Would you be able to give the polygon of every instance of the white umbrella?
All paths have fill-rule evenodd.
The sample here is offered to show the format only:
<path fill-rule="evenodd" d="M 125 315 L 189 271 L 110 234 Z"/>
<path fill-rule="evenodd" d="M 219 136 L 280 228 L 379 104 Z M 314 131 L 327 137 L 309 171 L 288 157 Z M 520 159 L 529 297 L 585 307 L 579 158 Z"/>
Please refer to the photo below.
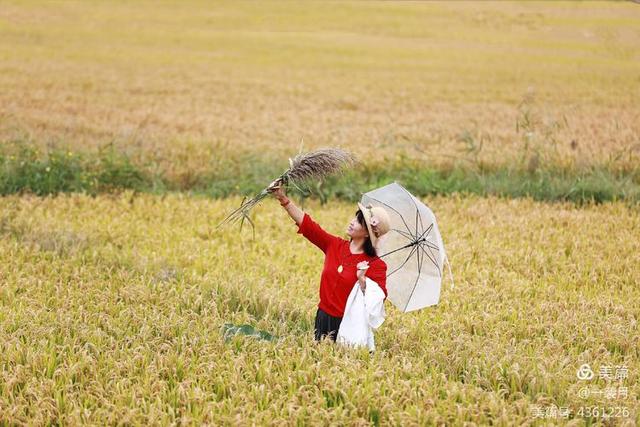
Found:
<path fill-rule="evenodd" d="M 365 206 L 382 206 L 390 216 L 390 230 L 379 241 L 377 250 L 387 265 L 387 283 L 388 299 L 404 313 L 437 304 L 439 300 L 445 260 L 449 265 L 435 216 L 429 208 L 398 183 L 393 183 L 366 193 L 362 196 L 361 203 Z M 450 265 L 449 272 L 453 284 Z"/>

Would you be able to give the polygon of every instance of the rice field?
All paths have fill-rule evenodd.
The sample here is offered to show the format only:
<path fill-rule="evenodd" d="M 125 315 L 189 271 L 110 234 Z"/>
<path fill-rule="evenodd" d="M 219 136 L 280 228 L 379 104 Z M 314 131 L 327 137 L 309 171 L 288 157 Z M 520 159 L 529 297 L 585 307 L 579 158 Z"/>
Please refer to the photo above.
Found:
<path fill-rule="evenodd" d="M 0 425 L 639 425 L 640 209 L 631 203 L 640 180 L 640 5 L 630 2 L 340 2 L 64 1 L 8 0 L 0 2 L 0 187 L 8 195 L 0 197 Z M 421 197 L 437 215 L 456 285 L 446 277 L 439 305 L 403 315 L 387 302 L 387 319 L 376 335 L 376 353 L 313 342 L 313 326 L 323 254 L 303 238 L 275 200 L 267 200 L 251 214 L 256 230 L 215 227 L 243 198 L 215 198 L 186 192 L 198 185 L 216 195 L 254 188 L 261 175 L 299 151 L 331 146 L 350 150 L 369 165 L 389 164 L 388 174 L 405 164 L 473 174 L 484 168 L 497 170 L 494 181 L 479 179 L 472 184 L 518 189 L 509 179 L 539 179 L 538 188 L 558 170 L 607 172 L 603 186 L 580 182 L 600 177 L 575 173 L 576 183 L 611 195 L 610 202 L 577 204 L 457 193 Z M 340 235 L 357 205 L 331 198 L 302 200 L 304 209 L 328 231 Z M 274 339 L 228 335 L 229 325 L 249 325 Z M 11 188 L 39 188 L 57 196 L 39 196 Z M 14 143 L 30 148 L 17 158 L 10 150 Z M 349 194 L 370 190 L 354 180 Z M 524 174 L 499 173 L 521 163 Z M 439 185 L 457 186 L 445 175 Z M 541 199 L 555 192 L 540 189 Z"/>
<path fill-rule="evenodd" d="M 528 424 L 545 420 L 534 417 L 535 406 L 571 408 L 570 419 L 556 418 L 553 423 L 586 421 L 575 412 L 581 407 L 598 405 L 627 407 L 628 416 L 609 420 L 621 426 L 638 422 L 639 316 L 640 249 L 637 236 L 640 231 L 640 214 L 619 203 L 581 208 L 522 200 L 447 197 L 425 200 L 437 214 L 456 283 L 444 282 L 440 305 L 404 315 L 388 304 L 386 321 L 377 334 L 377 352 L 351 351 L 326 343 L 314 345 L 312 331 L 322 257 L 320 251 L 295 232 L 296 227 L 274 200 L 268 200 L 255 212 L 256 240 L 248 229 L 214 232 L 215 225 L 240 199 L 218 200 L 170 195 L 165 198 L 125 193 L 115 196 L 4 197 L 1 202 L 0 277 L 0 419 L 3 423 L 56 424 L 345 424 Z M 629 377 L 611 383 L 628 387 L 626 397 L 581 399 L 576 371 L 584 362 L 593 366 L 625 366 Z M 336 202 L 327 207 L 312 202 L 304 208 L 328 230 L 339 235 L 355 206 Z M 226 341 L 222 335 L 224 323 L 252 325 L 277 337 L 273 342 L 238 336 Z M 604 389 L 610 382 L 596 377 L 590 386 Z"/>
<path fill-rule="evenodd" d="M 93 150 L 110 143 L 174 176 L 210 168 L 222 156 L 244 150 L 275 153 L 284 157 L 297 153 L 302 142 L 305 149 L 336 145 L 351 150 L 364 159 L 382 159 L 403 153 L 435 165 L 447 165 L 468 154 L 490 164 L 508 163 L 525 150 L 554 154 L 553 161 L 580 165 L 607 161 L 626 166 L 639 161 L 640 107 L 640 8 L 630 2 L 401 2 L 340 3 L 250 2 L 76 2 L 8 1 L 0 9 L 0 140 L 29 139 L 41 146 L 56 144 L 77 150 Z"/>

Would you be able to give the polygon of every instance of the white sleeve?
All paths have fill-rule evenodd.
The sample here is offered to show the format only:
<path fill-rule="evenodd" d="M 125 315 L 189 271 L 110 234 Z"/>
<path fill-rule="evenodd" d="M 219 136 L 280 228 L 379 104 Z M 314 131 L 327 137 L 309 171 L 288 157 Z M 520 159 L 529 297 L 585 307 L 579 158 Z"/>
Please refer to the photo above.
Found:
<path fill-rule="evenodd" d="M 386 314 L 384 308 L 384 293 L 377 283 L 366 276 L 365 306 L 369 326 L 374 329 L 377 329 L 384 321 Z"/>

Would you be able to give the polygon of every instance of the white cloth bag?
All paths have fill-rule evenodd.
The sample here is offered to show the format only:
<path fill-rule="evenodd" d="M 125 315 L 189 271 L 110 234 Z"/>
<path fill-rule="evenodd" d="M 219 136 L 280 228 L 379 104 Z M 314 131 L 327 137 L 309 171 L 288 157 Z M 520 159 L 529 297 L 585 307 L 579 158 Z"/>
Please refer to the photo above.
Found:
<path fill-rule="evenodd" d="M 375 350 L 374 337 L 374 329 L 378 329 L 384 321 L 386 313 L 385 314 L 384 303 L 385 294 L 376 282 L 365 276 L 366 284 L 366 289 L 364 293 L 360 290 L 360 285 L 356 282 L 348 298 L 343 316 L 336 339 L 339 343 L 355 347 L 366 346 L 372 351 Z"/>

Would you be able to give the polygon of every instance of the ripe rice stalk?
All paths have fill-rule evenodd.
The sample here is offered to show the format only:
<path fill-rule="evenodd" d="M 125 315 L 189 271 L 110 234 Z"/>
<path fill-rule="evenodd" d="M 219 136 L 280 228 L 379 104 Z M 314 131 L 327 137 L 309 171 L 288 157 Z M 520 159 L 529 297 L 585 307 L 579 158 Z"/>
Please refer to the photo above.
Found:
<path fill-rule="evenodd" d="M 255 196 L 247 201 L 243 200 L 240 206 L 228 215 L 216 228 L 219 228 L 226 224 L 242 220 L 242 224 L 246 218 L 253 227 L 253 224 L 248 215 L 251 210 L 267 197 L 272 190 L 281 185 L 286 188 L 293 186 L 299 189 L 299 185 L 311 181 L 319 181 L 329 176 L 342 172 L 348 167 L 355 165 L 357 161 L 354 155 L 342 149 L 331 148 L 327 148 L 297 155 L 293 159 L 289 159 L 290 167 L 285 171 L 268 186 Z"/>

